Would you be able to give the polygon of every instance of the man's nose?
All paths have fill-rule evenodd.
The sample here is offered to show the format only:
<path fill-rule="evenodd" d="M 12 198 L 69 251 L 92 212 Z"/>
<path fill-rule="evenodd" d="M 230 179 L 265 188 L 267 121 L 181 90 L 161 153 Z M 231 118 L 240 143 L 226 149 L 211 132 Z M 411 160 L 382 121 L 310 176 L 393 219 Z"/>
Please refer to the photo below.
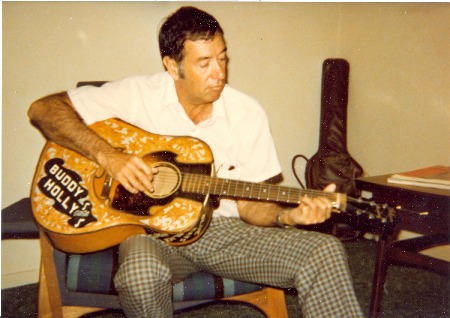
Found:
<path fill-rule="evenodd" d="M 212 72 L 212 76 L 213 78 L 222 80 L 225 79 L 226 73 L 226 66 L 221 64 L 219 61 L 215 61 Z"/>

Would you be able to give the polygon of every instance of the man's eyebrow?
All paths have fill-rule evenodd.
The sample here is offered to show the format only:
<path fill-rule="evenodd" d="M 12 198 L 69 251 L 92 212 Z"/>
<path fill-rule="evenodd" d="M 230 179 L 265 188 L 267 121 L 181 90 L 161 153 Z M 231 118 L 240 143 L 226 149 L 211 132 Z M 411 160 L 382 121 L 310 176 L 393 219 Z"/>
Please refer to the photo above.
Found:
<path fill-rule="evenodd" d="M 206 60 L 213 58 L 210 56 L 201 56 L 196 60 L 200 62 Z M 224 54 L 225 53 L 226 55 L 227 51 L 227 47 L 225 47 L 218 55 Z"/>

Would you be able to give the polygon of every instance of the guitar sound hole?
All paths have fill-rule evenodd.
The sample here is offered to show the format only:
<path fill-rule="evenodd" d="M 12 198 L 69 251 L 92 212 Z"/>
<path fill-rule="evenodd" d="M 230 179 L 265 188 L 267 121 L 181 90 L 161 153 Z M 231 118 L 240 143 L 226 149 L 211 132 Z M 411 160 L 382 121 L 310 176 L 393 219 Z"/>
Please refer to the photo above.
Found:
<path fill-rule="evenodd" d="M 163 162 L 156 162 L 149 165 L 152 168 L 157 168 L 159 172 L 154 175 L 153 183 L 154 187 L 154 192 L 152 193 L 146 191 L 135 194 L 129 193 L 120 183 L 117 187 L 112 204 L 113 208 L 136 215 L 140 215 L 144 216 L 149 215 L 149 208 L 153 206 L 166 204 L 172 200 L 173 196 L 178 190 L 181 184 L 181 172 L 173 163 L 161 161 Z"/>
<path fill-rule="evenodd" d="M 158 169 L 158 173 L 155 174 L 153 180 L 154 192 L 145 192 L 149 197 L 157 199 L 167 197 L 175 193 L 179 188 L 181 184 L 181 174 L 178 168 L 174 164 L 167 162 L 159 162 L 150 166 Z"/>

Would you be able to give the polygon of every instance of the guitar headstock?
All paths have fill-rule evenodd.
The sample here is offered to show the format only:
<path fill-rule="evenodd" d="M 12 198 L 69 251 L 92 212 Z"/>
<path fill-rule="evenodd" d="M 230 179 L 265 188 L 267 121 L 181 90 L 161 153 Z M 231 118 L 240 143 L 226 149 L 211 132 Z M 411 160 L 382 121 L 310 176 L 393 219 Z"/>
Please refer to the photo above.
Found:
<path fill-rule="evenodd" d="M 385 203 L 381 204 L 374 201 L 365 199 L 361 197 L 357 198 L 354 198 L 347 196 L 347 200 L 345 210 L 341 210 L 343 215 L 350 216 L 349 221 L 357 227 L 364 227 L 381 234 L 384 233 L 393 231 L 399 218 L 396 209 Z"/>

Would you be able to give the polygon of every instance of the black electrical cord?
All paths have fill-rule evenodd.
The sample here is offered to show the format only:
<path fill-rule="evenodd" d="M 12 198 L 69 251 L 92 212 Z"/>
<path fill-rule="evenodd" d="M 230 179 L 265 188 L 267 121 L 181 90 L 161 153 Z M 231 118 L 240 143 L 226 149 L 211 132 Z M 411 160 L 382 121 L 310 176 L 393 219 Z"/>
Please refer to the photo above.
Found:
<path fill-rule="evenodd" d="M 291 163 L 291 167 L 294 175 L 296 179 L 302 188 L 305 188 L 304 184 L 302 182 L 298 176 L 295 167 L 296 160 L 299 158 L 303 158 L 306 162 L 308 162 L 308 158 L 303 155 L 299 154 L 298 154 L 294 156 Z"/>

